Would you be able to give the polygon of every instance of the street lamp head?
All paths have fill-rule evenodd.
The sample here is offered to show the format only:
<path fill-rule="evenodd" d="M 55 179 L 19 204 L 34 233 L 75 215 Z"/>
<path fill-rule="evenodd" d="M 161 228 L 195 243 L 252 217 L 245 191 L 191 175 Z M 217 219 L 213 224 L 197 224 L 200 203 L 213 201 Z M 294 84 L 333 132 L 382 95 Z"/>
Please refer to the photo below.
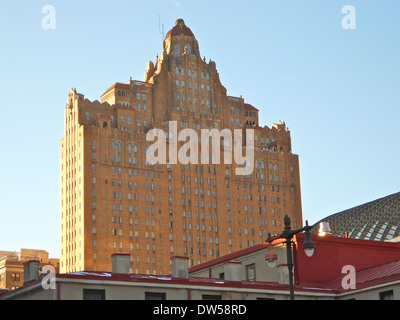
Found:
<path fill-rule="evenodd" d="M 305 234 L 305 240 L 302 246 L 305 252 L 308 257 L 312 257 L 313 256 L 316 245 L 315 244 L 311 238 L 311 233 L 308 231 L 306 231 Z"/>
<path fill-rule="evenodd" d="M 272 245 L 269 245 L 265 260 L 267 261 L 268 265 L 270 268 L 274 268 L 276 266 L 277 256 L 277 255 L 274 250 Z"/>

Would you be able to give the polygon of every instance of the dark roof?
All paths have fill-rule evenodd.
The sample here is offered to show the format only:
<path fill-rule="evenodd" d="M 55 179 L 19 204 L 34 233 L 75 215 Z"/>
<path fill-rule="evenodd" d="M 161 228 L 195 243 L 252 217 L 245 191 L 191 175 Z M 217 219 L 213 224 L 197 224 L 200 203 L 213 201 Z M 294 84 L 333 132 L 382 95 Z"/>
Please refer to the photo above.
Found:
<path fill-rule="evenodd" d="M 339 237 L 346 237 L 358 239 L 381 241 L 387 241 L 399 236 L 400 234 L 400 192 L 362 205 L 330 216 L 322 220 L 314 226 L 312 233 L 317 234 L 320 222 L 329 222 L 331 228 L 334 236 Z"/>

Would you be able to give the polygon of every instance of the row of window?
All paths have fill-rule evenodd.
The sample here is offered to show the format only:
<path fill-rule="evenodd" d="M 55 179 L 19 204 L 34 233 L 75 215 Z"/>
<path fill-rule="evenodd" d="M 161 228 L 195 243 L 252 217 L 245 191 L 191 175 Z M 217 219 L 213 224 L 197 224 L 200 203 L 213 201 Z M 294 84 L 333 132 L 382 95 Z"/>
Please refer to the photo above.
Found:
<path fill-rule="evenodd" d="M 119 155 L 111 154 L 111 163 L 122 163 L 122 155 L 118 154 Z M 128 165 L 133 165 L 137 166 L 139 163 L 138 157 L 134 157 L 128 156 L 127 161 Z M 270 174 L 270 182 L 279 182 L 279 175 L 275 174 Z M 263 173 L 257 172 L 255 173 L 257 180 L 265 180 L 265 174 Z M 203 162 L 204 159 L 206 163 L 210 161 L 210 157 L 204 157 L 199 154 L 199 162 Z M 97 156 L 96 152 L 92 152 L 92 156 L 91 158 L 93 162 L 97 162 Z M 256 165 L 257 170 L 264 168 L 262 164 L 261 166 L 257 160 Z M 146 165 L 152 164 L 152 161 L 148 162 L 146 157 L 144 163 Z M 183 151 L 181 151 L 179 157 L 181 158 L 185 158 Z M 108 162 L 108 156 L 104 154 L 104 161 Z M 229 169 L 226 169 L 225 175 L 229 177 Z M 213 179 L 213 185 L 216 186 L 216 181 L 217 180 Z M 200 178 L 200 184 L 203 184 L 202 178 Z M 190 176 L 188 176 L 188 182 L 190 182 Z M 214 156 L 212 156 L 212 160 L 215 161 Z M 195 181 L 197 184 L 197 177 L 195 177 Z M 211 184 L 209 178 L 208 180 L 208 184 Z M 131 153 L 131 150 L 128 150 L 128 153 Z M 183 177 L 182 182 L 185 182 Z"/>
<path fill-rule="evenodd" d="M 129 98 L 130 96 L 130 95 L 129 91 L 117 90 L 116 95 L 118 96 L 125 97 Z M 148 94 L 144 93 L 137 92 L 136 95 L 136 99 L 138 100 L 142 100 L 146 101 L 147 99 L 147 95 Z"/>
<path fill-rule="evenodd" d="M 106 290 L 104 289 L 99 290 L 97 289 L 83 289 L 83 300 L 106 300 Z M 167 300 L 167 292 L 144 292 L 144 300 Z M 249 281 L 256 281 L 256 273 L 255 264 L 250 265 L 246 266 L 246 279 Z M 388 290 L 383 292 L 379 292 L 379 300 L 394 300 L 394 290 Z M 202 300 L 222 300 L 222 295 L 214 294 L 202 294 Z M 256 300 L 274 300 L 274 298 L 258 297 L 257 296 Z M 219 278 L 224 279 L 224 273 L 221 273 Z"/>
<path fill-rule="evenodd" d="M 190 67 L 187 72 L 187 74 L 189 77 L 193 77 L 194 81 L 198 79 L 198 74 L 197 70 L 192 70 Z M 175 75 L 178 76 L 185 76 L 185 68 L 176 66 L 175 69 Z M 200 74 L 200 78 L 203 79 L 210 80 L 210 73 L 201 71 Z M 179 44 L 176 45 L 179 46 Z"/>
<path fill-rule="evenodd" d="M 176 88 L 185 88 L 186 86 L 186 82 L 182 80 L 175 80 L 175 84 Z M 201 91 L 204 92 L 210 92 L 211 90 L 211 89 L 210 85 L 201 84 L 200 87 Z M 198 90 L 198 85 L 196 82 L 192 84 L 192 82 L 188 82 L 188 87 L 189 89 L 193 89 Z"/>
<path fill-rule="evenodd" d="M 84 301 L 85 300 L 106 300 L 106 290 L 104 289 L 83 289 L 82 296 Z M 163 292 L 144 292 L 144 300 L 167 300 L 167 293 Z M 222 296 L 220 295 L 206 294 L 202 294 L 202 300 L 222 300 Z M 147 274 L 150 274 L 150 270 L 148 270 Z"/>
<path fill-rule="evenodd" d="M 231 115 L 235 115 L 240 116 L 240 107 L 231 107 Z M 256 112 L 246 111 L 245 112 L 245 116 L 248 116 L 257 117 L 257 113 Z"/>
<path fill-rule="evenodd" d="M 185 165 L 181 164 L 181 170 L 182 172 L 186 171 L 189 172 L 192 170 L 201 174 L 206 173 L 216 175 L 216 167 L 205 166 L 201 165 Z M 237 189 L 241 188 L 251 190 L 254 184 L 245 182 L 242 183 L 236 182 Z M 199 182 L 198 176 L 186 176 L 182 175 L 181 178 L 182 182 L 191 182 L 193 177 L 195 183 Z M 154 171 L 143 170 L 143 176 L 152 180 L 156 177 Z M 122 177 L 122 167 L 117 167 L 111 166 L 111 174 L 117 174 Z M 139 170 L 137 169 L 127 168 L 129 177 L 135 176 L 139 176 Z M 138 151 L 136 143 L 135 145 L 128 144 L 128 153 L 134 152 L 135 153 Z M 267 187 L 263 184 L 257 184 L 256 187 L 258 192 L 265 191 Z M 272 192 L 280 192 L 280 187 L 278 186 L 270 186 Z M 207 178 L 207 183 L 211 186 L 211 180 L 213 185 L 216 185 L 216 179 Z M 93 164 L 91 168 L 93 174 L 97 173 L 97 166 Z M 258 163 L 259 168 L 263 168 L 265 163 L 261 162 L 256 161 L 256 168 Z M 230 169 L 225 167 L 225 176 L 229 177 L 230 173 Z M 225 180 L 226 188 L 230 188 L 231 180 Z M 168 172 L 168 181 L 172 181 L 172 174 Z M 97 181 L 96 177 L 93 177 L 92 180 L 93 185 L 96 185 Z M 202 177 L 200 177 L 200 184 L 204 184 L 204 181 Z M 116 185 L 116 180 L 112 178 L 112 185 Z M 122 182 L 120 179 L 118 182 L 119 187 L 122 187 Z M 294 193 L 294 188 L 292 187 L 290 192 Z M 108 172 L 108 167 L 105 167 L 105 171 Z M 118 150 L 120 150 L 120 144 L 118 144 Z M 92 145 L 95 147 L 95 140 Z M 172 186 L 168 189 L 172 191 Z M 131 189 L 131 184 L 128 183 Z M 271 162 L 270 165 L 271 168 Z"/>
<path fill-rule="evenodd" d="M 181 182 L 184 183 L 186 182 L 191 183 L 193 178 L 194 183 L 200 183 L 200 185 L 204 185 L 206 180 L 208 186 L 209 185 L 217 186 L 217 180 L 209 178 L 204 179 L 202 176 L 198 177 L 187 176 L 181 175 Z M 111 179 L 111 185 L 121 188 L 123 187 L 123 180 Z M 127 185 L 130 190 L 139 188 L 138 181 L 128 181 Z M 144 184 L 144 189 L 147 190 L 155 191 L 155 184 L 146 182 Z M 185 187 L 184 186 L 180 189 L 182 194 L 191 194 L 191 186 Z M 243 200 L 253 201 L 253 196 L 250 192 L 249 194 L 243 193 Z M 200 189 L 194 188 L 194 194 L 204 196 L 204 189 Z M 215 199 L 217 197 L 216 190 L 207 189 L 208 196 L 211 196 L 211 191 Z M 280 203 L 280 198 L 278 197 L 271 196 L 271 203 Z M 265 185 L 257 185 L 257 192 L 265 191 L 266 189 Z M 266 196 L 258 195 L 256 200 L 266 202 Z M 271 186 L 271 192 L 279 192 L 279 186 Z M 92 183 L 95 187 L 97 183 L 96 177 L 92 177 Z M 230 180 L 225 180 L 226 189 L 230 187 Z M 168 192 L 172 194 L 173 190 L 172 185 L 168 185 Z M 229 191 L 226 191 L 226 199 L 230 199 L 231 195 Z M 138 176 L 138 170 L 134 168 L 133 173 L 134 176 Z M 118 167 L 118 175 L 121 176 L 122 172 L 122 168 Z M 96 166 L 92 165 L 92 172 L 96 174 Z M 172 182 L 172 174 L 168 174 L 168 181 Z M 295 192 L 295 188 L 291 186 L 290 190 L 293 195 Z M 150 170 L 150 175 L 154 180 L 154 172 Z M 246 189 L 248 185 L 247 183 L 243 183 L 243 189 Z M 132 171 L 130 168 L 129 175 L 132 178 Z M 122 192 L 119 192 L 119 198 L 122 198 Z M 112 172 L 115 173 L 115 167 L 112 167 Z M 238 189 L 240 187 L 240 183 L 236 183 Z M 105 184 L 108 184 L 108 179 L 105 179 Z M 237 195 L 237 200 L 240 200 L 238 193 Z M 248 189 L 251 190 L 251 183 Z M 159 185 L 157 189 L 161 189 Z M 116 192 L 112 190 L 113 194 Z"/>
<path fill-rule="evenodd" d="M 186 222 L 184 221 L 182 225 L 183 232 L 190 231 L 206 232 L 206 225 L 197 223 Z M 123 237 L 123 229 L 112 228 L 109 235 L 115 236 Z M 140 237 L 140 230 L 129 230 L 129 236 L 131 239 Z M 156 228 L 156 220 L 145 219 L 145 226 Z M 129 221 L 129 226 L 140 225 L 139 217 L 134 219 L 130 216 Z M 256 231 L 254 228 L 248 228 L 243 228 L 244 234 L 254 236 Z M 145 233 L 145 239 L 153 238 L 151 239 L 156 240 L 156 233 L 147 231 Z M 183 234 L 183 242 L 193 242 L 193 237 L 190 233 L 189 235 Z M 268 230 L 258 229 L 259 237 L 264 237 L 268 236 Z M 208 225 L 208 232 L 213 232 L 218 233 L 218 226 Z M 197 243 L 206 243 L 206 237 L 204 236 L 197 235 Z M 219 245 L 219 238 L 209 237 L 209 243 Z M 114 225 L 118 223 L 122 226 L 122 216 L 117 219 L 114 215 L 113 220 Z M 273 219 L 272 222 L 272 226 L 281 226 L 281 221 Z M 263 223 L 267 226 L 267 219 L 261 220 L 259 222 L 261 228 Z M 92 234 L 97 236 L 97 228 L 92 226 Z M 169 229 L 173 230 L 173 221 L 168 222 Z M 228 234 L 232 235 L 232 230 L 231 226 L 228 226 Z M 242 236 L 242 229 L 238 228 L 237 232 L 239 236 Z M 173 237 L 170 233 L 170 241 L 173 241 Z M 93 247 L 96 248 L 96 241 L 93 242 Z M 109 234 L 109 230 L 107 228 L 105 233 Z M 163 224 L 159 221 L 160 226 Z M 68 234 L 67 239 L 68 241 Z"/>

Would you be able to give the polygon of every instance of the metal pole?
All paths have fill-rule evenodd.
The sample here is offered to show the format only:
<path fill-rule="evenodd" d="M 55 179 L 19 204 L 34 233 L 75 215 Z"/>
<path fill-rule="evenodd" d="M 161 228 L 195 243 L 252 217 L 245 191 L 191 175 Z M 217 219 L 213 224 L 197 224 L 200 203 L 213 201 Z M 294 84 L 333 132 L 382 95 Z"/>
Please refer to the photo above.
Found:
<path fill-rule="evenodd" d="M 286 243 L 287 249 L 287 265 L 289 273 L 289 277 L 290 293 L 290 300 L 295 300 L 294 297 L 294 292 L 293 273 L 293 268 L 292 249 L 292 243 L 291 239 L 287 239 Z"/>

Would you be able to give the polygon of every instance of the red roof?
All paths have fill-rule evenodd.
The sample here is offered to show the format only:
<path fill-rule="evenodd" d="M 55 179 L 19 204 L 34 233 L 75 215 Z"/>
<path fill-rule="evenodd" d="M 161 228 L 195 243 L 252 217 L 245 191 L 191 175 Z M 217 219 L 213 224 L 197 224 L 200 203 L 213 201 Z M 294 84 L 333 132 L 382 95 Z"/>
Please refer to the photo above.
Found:
<path fill-rule="evenodd" d="M 355 282 L 356 289 L 360 289 L 374 285 L 379 284 L 386 283 L 391 281 L 400 280 L 400 261 L 389 263 L 382 265 L 373 267 L 361 270 L 356 271 L 356 284 Z M 330 283 L 329 283 L 327 287 L 334 290 L 343 291 L 349 291 L 342 288 L 342 281 L 345 274 L 344 274 Z"/>
<path fill-rule="evenodd" d="M 260 244 L 246 248 L 242 250 L 217 258 L 201 264 L 194 266 L 189 269 L 189 273 L 191 272 L 195 272 L 200 270 L 209 268 L 209 267 L 233 260 L 239 257 L 246 255 L 250 253 L 256 252 L 260 250 L 266 249 L 269 245 L 270 244 L 265 242 L 265 243 Z M 283 239 L 280 239 L 272 242 L 274 245 L 280 243 L 284 241 Z"/>

